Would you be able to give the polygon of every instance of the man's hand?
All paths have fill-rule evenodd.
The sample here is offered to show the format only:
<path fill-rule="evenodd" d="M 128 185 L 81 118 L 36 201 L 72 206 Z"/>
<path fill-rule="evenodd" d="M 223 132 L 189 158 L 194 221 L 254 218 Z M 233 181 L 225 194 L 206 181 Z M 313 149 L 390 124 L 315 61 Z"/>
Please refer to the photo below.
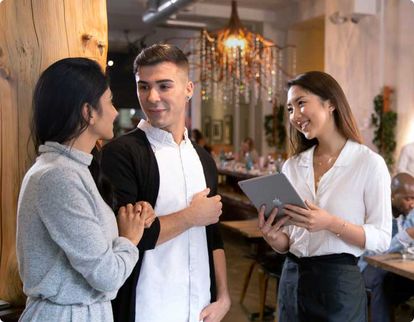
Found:
<path fill-rule="evenodd" d="M 219 322 L 222 320 L 229 310 L 231 305 L 231 302 L 229 298 L 225 298 L 227 299 L 220 299 L 215 302 L 212 303 L 205 307 L 200 314 L 200 316 L 199 320 L 205 322 Z"/>
<path fill-rule="evenodd" d="M 145 201 L 140 201 L 136 202 L 134 207 L 139 208 L 137 207 L 141 207 L 141 215 L 145 221 L 145 228 L 149 228 L 154 221 L 156 217 L 156 215 L 150 203 L 149 203 Z"/>
<path fill-rule="evenodd" d="M 222 209 L 221 196 L 217 195 L 211 197 L 207 197 L 211 189 L 207 188 L 206 189 L 194 195 L 189 207 L 187 209 L 187 219 L 191 226 L 205 226 L 219 222 L 219 217 L 222 213 Z"/>

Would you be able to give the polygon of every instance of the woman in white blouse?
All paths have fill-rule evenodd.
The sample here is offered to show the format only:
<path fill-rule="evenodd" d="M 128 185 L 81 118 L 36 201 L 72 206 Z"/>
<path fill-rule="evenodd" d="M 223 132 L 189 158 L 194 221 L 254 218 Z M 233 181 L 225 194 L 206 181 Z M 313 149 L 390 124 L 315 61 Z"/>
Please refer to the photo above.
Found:
<path fill-rule="evenodd" d="M 361 275 L 356 265 L 358 257 L 366 250 L 381 252 L 388 248 L 391 237 L 391 217 L 390 178 L 386 164 L 382 158 L 361 143 L 362 139 L 346 98 L 339 84 L 328 74 L 321 72 L 307 72 L 288 82 L 288 95 L 287 108 L 290 120 L 290 139 L 292 156 L 285 163 L 282 171 L 290 180 L 306 203 L 307 209 L 285 204 L 286 217 L 274 223 L 277 208 L 266 221 L 263 208 L 259 213 L 259 226 L 263 233 L 264 238 L 278 253 L 288 253 L 281 279 L 279 292 L 281 321 L 367 321 L 365 288 Z M 290 225 L 284 225 L 289 219 Z"/>

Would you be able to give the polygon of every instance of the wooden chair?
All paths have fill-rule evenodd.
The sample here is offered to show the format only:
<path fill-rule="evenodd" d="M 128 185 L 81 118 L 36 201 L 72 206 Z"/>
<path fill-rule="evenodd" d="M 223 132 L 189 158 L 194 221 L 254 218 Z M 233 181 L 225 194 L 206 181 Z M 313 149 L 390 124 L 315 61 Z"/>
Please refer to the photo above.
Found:
<path fill-rule="evenodd" d="M 274 322 L 277 322 L 277 304 L 278 288 L 278 284 L 281 274 L 285 258 L 285 256 L 273 252 L 266 254 L 260 262 L 260 266 L 258 270 L 259 274 L 259 322 L 264 320 L 267 293 L 268 283 L 270 278 L 274 278 L 276 283 L 276 289 L 274 290 L 276 293 L 276 297 L 274 313 Z"/>

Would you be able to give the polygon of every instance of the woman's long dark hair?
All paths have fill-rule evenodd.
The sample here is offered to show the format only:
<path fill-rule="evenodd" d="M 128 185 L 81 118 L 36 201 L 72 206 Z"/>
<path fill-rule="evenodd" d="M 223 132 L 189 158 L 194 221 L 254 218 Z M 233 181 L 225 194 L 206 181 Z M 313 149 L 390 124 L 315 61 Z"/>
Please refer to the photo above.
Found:
<path fill-rule="evenodd" d="M 114 191 L 114 187 L 108 178 L 104 176 L 101 170 L 101 146 L 98 142 L 92 151 L 93 158 L 91 163 L 89 169 L 93 178 L 102 197 L 107 204 L 113 209 L 116 205 L 116 203 Z"/>
<path fill-rule="evenodd" d="M 33 112 L 31 130 L 31 135 L 37 152 L 39 146 L 49 140 L 63 144 L 78 137 L 89 125 L 82 112 L 85 104 L 99 113 L 102 109 L 98 101 L 109 87 L 108 81 L 99 64 L 92 60 L 85 58 L 66 58 L 56 62 L 48 67 L 41 75 L 35 87 L 33 98 Z M 89 168 L 101 195 L 109 206 L 114 206 L 113 189 L 111 183 L 103 177 L 100 168 L 100 159 L 98 149 L 96 148 L 92 151 L 93 159 Z"/>
<path fill-rule="evenodd" d="M 92 109 L 100 111 L 99 100 L 102 95 L 109 87 L 107 79 L 98 63 L 92 60 L 85 58 L 66 58 L 56 62 L 48 67 L 41 75 L 35 87 L 33 98 L 33 113 L 31 129 L 31 135 L 36 149 L 47 141 L 54 141 L 60 143 L 68 142 L 77 137 L 88 127 L 88 120 L 84 118 L 82 111 L 86 103 Z"/>
<path fill-rule="evenodd" d="M 362 138 L 348 102 L 344 93 L 341 87 L 333 77 L 326 73 L 318 71 L 312 71 L 299 75 L 288 82 L 288 89 L 296 85 L 309 92 L 319 96 L 322 101 L 330 100 L 330 102 L 335 108 L 333 112 L 335 123 L 340 133 L 346 138 L 362 144 Z M 319 143 L 316 138 L 309 140 L 300 132 L 297 129 L 290 125 L 290 150 L 292 155 L 296 155 Z"/>

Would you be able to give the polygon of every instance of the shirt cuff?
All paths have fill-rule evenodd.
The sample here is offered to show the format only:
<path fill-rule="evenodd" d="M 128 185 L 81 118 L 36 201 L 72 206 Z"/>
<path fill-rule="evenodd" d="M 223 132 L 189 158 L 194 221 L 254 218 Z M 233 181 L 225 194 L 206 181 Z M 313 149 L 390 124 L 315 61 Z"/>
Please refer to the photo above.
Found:
<path fill-rule="evenodd" d="M 391 234 L 383 230 L 379 229 L 374 226 L 369 224 L 366 224 L 361 226 L 363 227 L 365 234 L 365 249 L 377 253 L 382 253 L 387 251 L 390 246 L 391 238 Z"/>

